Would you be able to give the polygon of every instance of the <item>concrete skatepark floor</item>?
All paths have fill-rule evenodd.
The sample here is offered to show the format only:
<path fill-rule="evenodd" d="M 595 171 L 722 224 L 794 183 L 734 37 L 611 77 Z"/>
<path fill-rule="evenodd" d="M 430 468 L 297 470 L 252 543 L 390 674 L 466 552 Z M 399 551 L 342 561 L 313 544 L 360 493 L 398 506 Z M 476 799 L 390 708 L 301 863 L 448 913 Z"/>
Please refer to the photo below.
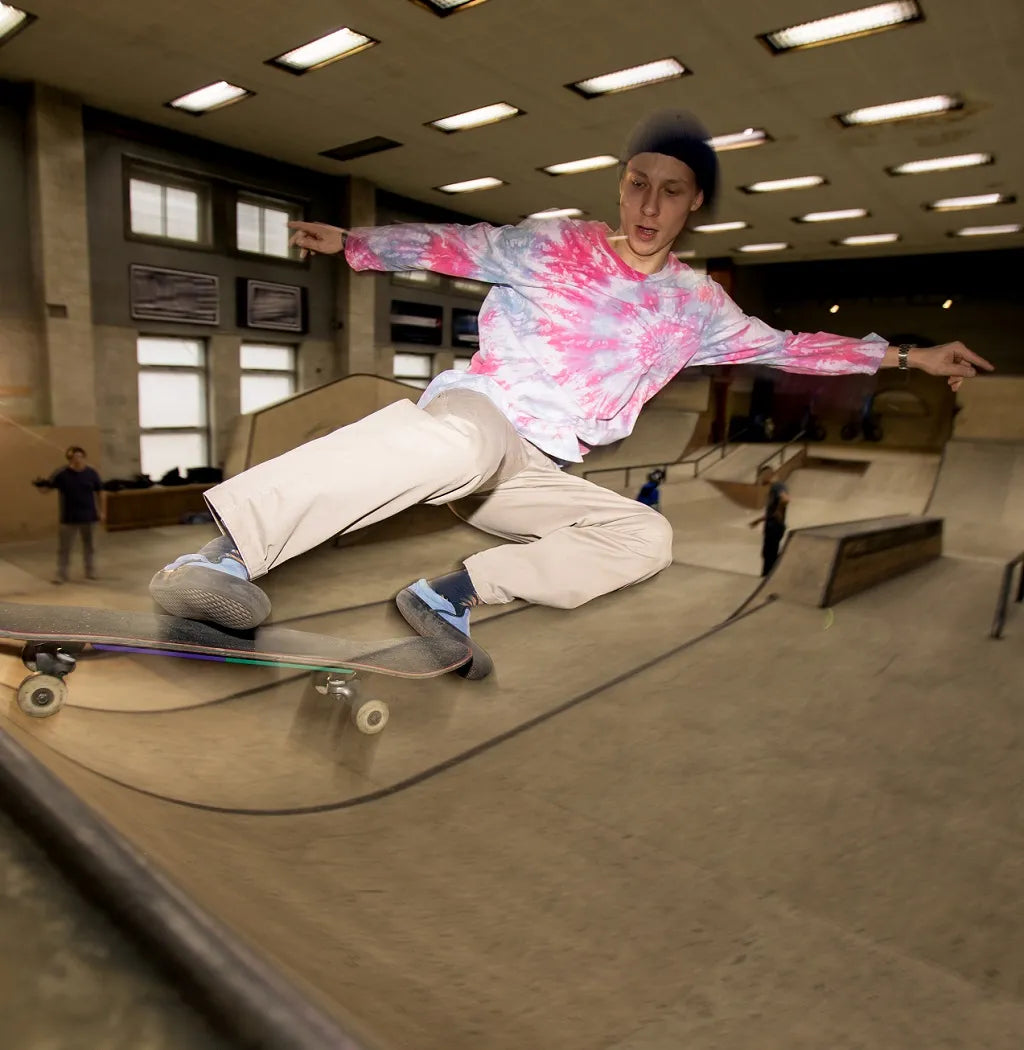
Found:
<path fill-rule="evenodd" d="M 707 637 L 755 588 L 759 536 L 746 528 L 752 512 L 730 506 L 697 482 L 665 488 L 679 562 L 654 580 L 572 612 L 516 607 L 490 611 L 477 630 L 499 666 L 495 681 L 396 697 L 388 730 L 367 747 L 345 735 L 295 678 L 267 669 L 198 669 L 158 658 L 91 660 L 71 677 L 71 704 L 54 719 L 31 721 L 0 705 L 0 723 L 202 904 L 374 1047 L 396 1048 L 545 1047 L 621 1050 L 865 1047 L 1017 1048 L 1024 1026 L 1024 918 L 1019 891 L 1024 832 L 1018 797 L 1023 742 L 1006 729 L 1020 720 L 1024 619 L 1012 613 L 1004 643 L 986 639 L 1000 576 L 995 561 L 948 557 L 824 611 L 772 601 Z M 275 618 L 339 633 L 395 631 L 386 596 L 422 573 L 439 571 L 492 540 L 458 525 L 448 532 L 349 549 L 323 548 L 274 574 Z M 153 565 L 206 539 L 192 528 L 105 536 L 107 579 L 57 590 L 44 584 L 51 553 L 38 543 L 3 550 L 16 600 L 146 607 L 145 584 Z M 19 672 L 10 650 L 2 661 L 4 684 Z"/>

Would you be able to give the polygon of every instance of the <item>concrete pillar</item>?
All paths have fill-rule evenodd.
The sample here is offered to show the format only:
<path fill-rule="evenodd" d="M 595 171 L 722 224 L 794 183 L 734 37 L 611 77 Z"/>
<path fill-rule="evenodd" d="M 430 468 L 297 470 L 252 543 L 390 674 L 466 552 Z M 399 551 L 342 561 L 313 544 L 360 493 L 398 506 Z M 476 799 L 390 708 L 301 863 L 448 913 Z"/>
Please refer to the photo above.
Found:
<path fill-rule="evenodd" d="M 210 463 L 215 466 L 224 465 L 236 420 L 240 412 L 241 392 L 241 375 L 240 352 L 242 340 L 239 336 L 217 334 L 207 338 L 207 370 L 210 418 Z"/>
<path fill-rule="evenodd" d="M 41 409 L 48 423 L 55 425 L 90 425 L 96 422 L 95 376 L 87 221 L 85 152 L 81 101 L 42 85 L 36 85 L 29 120 L 29 183 L 34 275 L 42 324 L 43 359 L 40 378 L 46 392 Z"/>
<path fill-rule="evenodd" d="M 137 332 L 130 328 L 114 326 L 97 326 L 94 330 L 94 344 L 97 390 L 101 393 L 102 403 L 98 414 L 102 445 L 102 456 L 107 478 L 130 477 L 140 472 L 139 409 L 137 349 Z"/>
<path fill-rule="evenodd" d="M 337 376 L 341 377 L 357 373 L 377 374 L 376 302 L 377 280 L 371 275 L 353 273 L 341 259 L 336 313 L 340 326 L 336 332 Z M 375 190 L 373 184 L 364 179 L 353 177 L 348 180 L 345 214 L 348 228 L 372 226 L 376 223 Z"/>

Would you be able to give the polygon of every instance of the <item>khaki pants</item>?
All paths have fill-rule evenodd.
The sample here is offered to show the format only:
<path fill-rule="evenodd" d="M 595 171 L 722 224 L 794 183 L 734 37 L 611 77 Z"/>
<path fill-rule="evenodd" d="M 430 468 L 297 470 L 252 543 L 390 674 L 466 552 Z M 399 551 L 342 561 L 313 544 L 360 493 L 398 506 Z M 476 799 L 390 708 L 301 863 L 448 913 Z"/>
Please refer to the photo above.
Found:
<path fill-rule="evenodd" d="M 87 577 L 95 574 L 95 567 L 93 533 L 93 523 L 77 523 L 69 524 L 61 523 L 59 529 L 57 563 L 56 578 L 66 580 L 68 576 L 70 557 L 76 536 L 81 537 L 85 570 Z"/>
<path fill-rule="evenodd" d="M 441 394 L 422 409 L 404 400 L 242 473 L 207 491 L 206 498 L 225 531 L 232 537 L 253 579 L 334 536 L 369 526 L 418 503 L 449 504 L 470 525 L 513 542 L 471 556 L 465 563 L 480 599 L 489 605 L 518 599 L 561 608 L 574 608 L 597 596 L 649 578 L 672 562 L 672 529 L 663 516 L 645 506 L 562 471 L 550 458 L 521 438 L 491 400 L 477 393 L 455 390 Z"/>

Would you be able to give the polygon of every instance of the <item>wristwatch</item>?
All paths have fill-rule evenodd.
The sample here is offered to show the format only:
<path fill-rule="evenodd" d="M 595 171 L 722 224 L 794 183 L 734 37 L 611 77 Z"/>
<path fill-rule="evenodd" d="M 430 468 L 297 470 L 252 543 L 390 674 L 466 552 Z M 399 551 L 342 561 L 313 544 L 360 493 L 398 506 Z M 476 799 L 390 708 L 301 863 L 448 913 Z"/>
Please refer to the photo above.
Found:
<path fill-rule="evenodd" d="M 911 344 L 901 344 L 898 348 L 898 366 L 899 370 L 909 370 L 909 353 L 912 348 Z"/>

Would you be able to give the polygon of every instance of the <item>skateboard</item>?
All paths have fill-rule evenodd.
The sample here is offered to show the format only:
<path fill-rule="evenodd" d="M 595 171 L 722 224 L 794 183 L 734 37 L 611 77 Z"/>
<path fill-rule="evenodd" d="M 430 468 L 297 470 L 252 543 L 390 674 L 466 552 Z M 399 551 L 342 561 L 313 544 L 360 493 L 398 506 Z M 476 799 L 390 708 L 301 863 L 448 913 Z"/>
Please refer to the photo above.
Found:
<path fill-rule="evenodd" d="M 274 626 L 236 632 L 207 623 L 167 615 L 67 606 L 50 606 L 2 602 L 0 606 L 0 638 L 23 642 L 21 659 L 31 673 L 21 682 L 16 696 L 20 709 L 32 717 L 48 717 L 64 705 L 68 691 L 65 679 L 75 669 L 77 658 L 85 648 L 133 654 L 158 655 L 252 665 L 296 668 L 314 672 L 314 687 L 322 694 L 349 704 L 352 720 L 361 733 L 380 733 L 390 716 L 384 701 L 362 698 L 362 675 L 378 674 L 409 679 L 435 678 L 463 667 L 473 657 L 470 648 L 453 639 L 414 637 L 368 641 L 358 641 Z"/>

